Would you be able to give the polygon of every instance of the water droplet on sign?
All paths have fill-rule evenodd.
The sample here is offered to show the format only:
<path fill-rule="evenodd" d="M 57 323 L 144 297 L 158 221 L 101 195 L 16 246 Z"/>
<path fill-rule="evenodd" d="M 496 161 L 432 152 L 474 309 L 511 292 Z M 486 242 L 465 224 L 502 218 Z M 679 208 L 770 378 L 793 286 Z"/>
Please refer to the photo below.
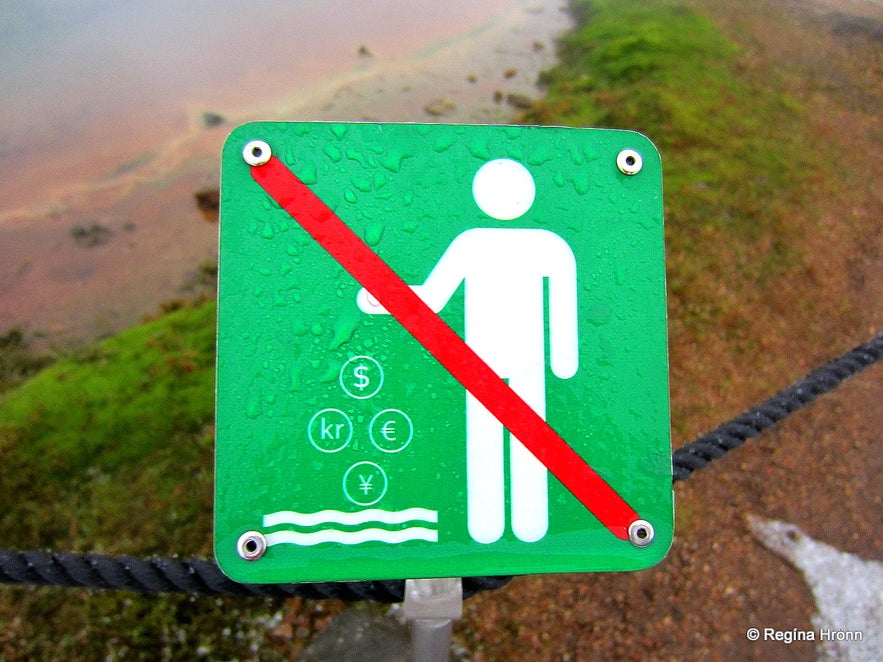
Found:
<path fill-rule="evenodd" d="M 581 166 L 585 164 L 585 160 L 583 154 L 579 150 L 574 147 L 570 148 L 570 158 L 573 163 L 578 166 Z"/>
<path fill-rule="evenodd" d="M 380 159 L 380 163 L 383 167 L 391 172 L 397 173 L 401 170 L 402 162 L 410 155 L 397 151 L 389 151 L 384 157 Z"/>
<path fill-rule="evenodd" d="M 323 152 L 335 163 L 339 162 L 343 157 L 343 152 L 336 147 L 330 144 L 326 144 L 324 148 L 323 147 Z"/>
<path fill-rule="evenodd" d="M 368 179 L 360 177 L 355 177 L 351 180 L 354 187 L 358 190 L 364 193 L 370 192 L 372 188 L 372 182 Z"/>
<path fill-rule="evenodd" d="M 485 161 L 490 159 L 491 155 L 486 142 L 483 141 L 474 143 L 468 146 L 469 151 L 474 157 Z"/>
<path fill-rule="evenodd" d="M 375 246 L 380 242 L 385 228 L 384 224 L 377 222 L 372 222 L 366 227 L 365 238 L 365 242 L 370 246 Z"/>
<path fill-rule="evenodd" d="M 442 153 L 448 149 L 453 145 L 455 141 L 455 137 L 450 134 L 443 134 L 436 140 L 433 146 L 434 151 L 438 153 Z"/>
<path fill-rule="evenodd" d="M 366 158 L 364 154 L 354 149 L 350 149 L 345 152 L 346 157 L 351 160 L 358 162 L 362 167 L 366 167 Z"/>
<path fill-rule="evenodd" d="M 325 366 L 325 371 L 316 379 L 320 383 L 331 383 L 337 381 L 341 367 L 339 363 L 332 359 L 327 359 Z"/>
<path fill-rule="evenodd" d="M 315 165 L 310 161 L 299 166 L 297 172 L 298 177 L 304 184 L 309 185 L 315 184 L 318 180 L 317 171 Z"/>
<path fill-rule="evenodd" d="M 339 348 L 351 339 L 358 325 L 358 318 L 353 317 L 351 318 L 339 318 L 335 323 L 333 327 L 333 337 L 329 347 L 330 350 L 335 350 Z"/>

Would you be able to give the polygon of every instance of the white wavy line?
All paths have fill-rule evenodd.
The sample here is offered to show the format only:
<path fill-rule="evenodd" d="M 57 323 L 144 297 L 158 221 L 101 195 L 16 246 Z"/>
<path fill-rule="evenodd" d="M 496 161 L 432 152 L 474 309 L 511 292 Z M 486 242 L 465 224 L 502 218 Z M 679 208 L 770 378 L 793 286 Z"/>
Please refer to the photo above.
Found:
<path fill-rule="evenodd" d="M 395 531 L 373 528 L 350 532 L 329 529 L 310 533 L 302 533 L 284 530 L 266 534 L 265 538 L 268 546 L 280 544 L 293 544 L 303 546 L 312 546 L 322 543 L 331 542 L 349 545 L 353 545 L 366 542 L 381 542 L 395 544 L 413 540 L 422 540 L 430 542 L 438 542 L 438 531 L 421 527 L 411 527 L 411 528 Z"/>
<path fill-rule="evenodd" d="M 325 510 L 312 513 L 301 513 L 293 511 L 281 511 L 263 516 L 263 527 L 270 527 L 282 524 L 288 524 L 298 526 L 310 526 L 327 523 L 335 523 L 349 525 L 356 525 L 374 521 L 387 524 L 400 524 L 414 520 L 419 520 L 434 523 L 438 522 L 438 511 L 415 507 L 399 511 L 388 511 L 380 509 L 368 509 L 356 512 L 343 512 L 335 510 Z"/>

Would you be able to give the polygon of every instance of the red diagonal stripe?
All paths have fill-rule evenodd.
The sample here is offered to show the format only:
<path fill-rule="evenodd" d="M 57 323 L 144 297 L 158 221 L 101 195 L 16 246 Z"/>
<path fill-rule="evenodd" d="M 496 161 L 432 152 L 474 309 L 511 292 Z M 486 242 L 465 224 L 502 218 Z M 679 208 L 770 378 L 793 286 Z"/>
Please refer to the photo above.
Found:
<path fill-rule="evenodd" d="M 418 297 L 408 285 L 275 156 L 267 164 L 251 168 L 254 180 L 277 202 L 425 348 L 480 402 L 588 509 L 617 537 L 627 540 L 629 525 L 640 517 L 607 482 L 593 469 L 435 313 Z"/>

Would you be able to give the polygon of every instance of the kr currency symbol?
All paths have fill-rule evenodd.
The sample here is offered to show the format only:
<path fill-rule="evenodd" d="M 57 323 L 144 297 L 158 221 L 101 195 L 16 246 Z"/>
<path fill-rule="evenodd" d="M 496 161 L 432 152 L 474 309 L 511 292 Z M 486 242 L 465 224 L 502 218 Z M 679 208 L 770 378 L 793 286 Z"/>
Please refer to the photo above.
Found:
<path fill-rule="evenodd" d="M 329 408 L 317 412 L 311 419 L 307 428 L 307 432 L 310 443 L 318 450 L 327 453 L 336 453 L 348 445 L 353 435 L 352 423 L 347 414 L 337 409 Z"/>
<path fill-rule="evenodd" d="M 368 399 L 377 394 L 382 386 L 384 377 L 382 368 L 376 360 L 368 356 L 362 355 L 350 358 L 342 367 L 339 376 L 339 383 L 342 389 L 350 396 L 357 399 Z"/>

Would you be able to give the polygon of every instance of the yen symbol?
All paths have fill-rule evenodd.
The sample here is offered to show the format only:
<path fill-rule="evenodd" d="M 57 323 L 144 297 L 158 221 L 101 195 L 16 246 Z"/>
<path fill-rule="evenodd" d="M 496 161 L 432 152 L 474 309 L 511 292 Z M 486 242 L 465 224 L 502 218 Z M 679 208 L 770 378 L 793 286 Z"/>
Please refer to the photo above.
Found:
<path fill-rule="evenodd" d="M 360 506 L 369 506 L 378 502 L 385 496 L 388 486 L 388 479 L 383 469 L 375 463 L 367 461 L 363 461 L 352 465 L 344 474 L 342 484 L 344 495 L 350 502 Z"/>

